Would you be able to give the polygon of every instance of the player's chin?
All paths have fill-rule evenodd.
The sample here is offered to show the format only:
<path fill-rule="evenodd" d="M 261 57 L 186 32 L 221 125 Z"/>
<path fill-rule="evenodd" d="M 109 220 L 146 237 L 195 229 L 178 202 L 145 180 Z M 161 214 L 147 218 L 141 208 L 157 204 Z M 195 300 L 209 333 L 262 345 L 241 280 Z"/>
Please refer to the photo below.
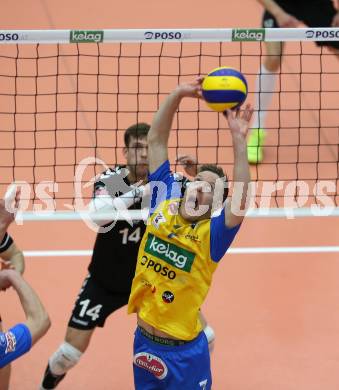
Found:
<path fill-rule="evenodd" d="M 136 167 L 136 171 L 138 175 L 139 176 L 144 176 L 148 174 L 148 165 L 146 164 L 141 164 L 143 165 L 139 165 Z"/>

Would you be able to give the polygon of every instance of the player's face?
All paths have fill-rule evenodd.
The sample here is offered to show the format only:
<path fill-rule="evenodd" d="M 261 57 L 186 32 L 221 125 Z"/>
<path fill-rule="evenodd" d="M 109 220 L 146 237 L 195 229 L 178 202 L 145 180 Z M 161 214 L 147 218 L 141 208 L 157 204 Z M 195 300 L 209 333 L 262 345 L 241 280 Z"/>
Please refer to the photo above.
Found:
<path fill-rule="evenodd" d="M 184 198 L 180 208 L 180 213 L 182 217 L 189 221 L 196 221 L 208 218 L 211 216 L 212 208 L 215 199 L 214 195 L 217 190 L 221 197 L 222 196 L 223 190 L 223 184 L 222 180 L 216 173 L 208 171 L 203 171 L 196 176 L 193 182 L 190 183 L 185 192 Z"/>
<path fill-rule="evenodd" d="M 148 153 L 147 136 L 143 137 L 137 137 L 139 138 L 132 137 L 130 138 L 128 147 L 124 147 L 124 153 L 127 163 L 128 168 L 132 171 L 134 175 L 137 180 L 143 179 L 147 177 L 148 167 Z"/>

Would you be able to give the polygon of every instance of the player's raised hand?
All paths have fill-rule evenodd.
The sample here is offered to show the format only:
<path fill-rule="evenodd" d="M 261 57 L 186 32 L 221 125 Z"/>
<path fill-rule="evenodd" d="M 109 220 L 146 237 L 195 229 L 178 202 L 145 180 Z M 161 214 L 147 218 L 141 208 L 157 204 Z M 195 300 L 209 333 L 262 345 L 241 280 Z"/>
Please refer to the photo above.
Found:
<path fill-rule="evenodd" d="M 181 97 L 185 97 L 202 98 L 202 94 L 201 87 L 204 77 L 198 77 L 197 79 L 193 81 L 194 82 L 180 84 L 177 88 L 177 90 L 180 94 Z"/>
<path fill-rule="evenodd" d="M 240 109 L 234 110 L 225 110 L 224 114 L 228 122 L 232 135 L 240 135 L 245 139 L 247 134 L 251 118 L 253 113 L 253 109 L 250 104 L 247 104 L 244 111 L 240 111 Z"/>
<path fill-rule="evenodd" d="M 141 198 L 145 196 L 149 196 L 151 192 L 151 190 L 150 183 L 144 183 L 144 180 L 139 180 L 138 182 L 130 186 L 135 189 L 134 190 L 136 194 L 136 197 L 140 197 Z"/>
<path fill-rule="evenodd" d="M 3 271 L 8 270 L 15 270 L 15 268 L 11 261 L 0 259 L 1 268 L 0 275 L 1 275 Z M 1 281 L 1 278 L 0 281 L 0 290 L 4 291 L 11 287 L 11 283 L 9 281 L 5 281 L 7 280 L 5 276 L 5 279 Z M 6 273 L 5 274 L 6 276 Z"/>
<path fill-rule="evenodd" d="M 10 287 L 12 286 L 12 277 L 16 271 L 11 269 L 0 270 L 0 290 L 4 291 Z"/>
<path fill-rule="evenodd" d="M 184 169 L 186 174 L 190 176 L 196 176 L 198 167 L 197 160 L 196 158 L 190 155 L 179 155 L 176 161 L 178 164 L 182 165 Z"/>
<path fill-rule="evenodd" d="M 280 28 L 292 28 L 297 27 L 300 25 L 300 21 L 293 16 L 289 14 L 282 10 L 280 12 L 275 15 L 275 17 Z"/>
<path fill-rule="evenodd" d="M 0 259 L 1 269 L 1 270 L 10 269 L 15 269 L 15 267 L 12 262 L 8 260 Z"/>
<path fill-rule="evenodd" d="M 337 12 L 335 16 L 333 18 L 331 26 L 334 27 L 339 27 L 339 12 Z"/>
<path fill-rule="evenodd" d="M 20 188 L 12 187 L 6 194 L 3 200 L 0 200 L 0 224 L 3 226 L 7 227 L 14 221 L 15 217 L 15 213 L 18 209 L 20 200 Z"/>

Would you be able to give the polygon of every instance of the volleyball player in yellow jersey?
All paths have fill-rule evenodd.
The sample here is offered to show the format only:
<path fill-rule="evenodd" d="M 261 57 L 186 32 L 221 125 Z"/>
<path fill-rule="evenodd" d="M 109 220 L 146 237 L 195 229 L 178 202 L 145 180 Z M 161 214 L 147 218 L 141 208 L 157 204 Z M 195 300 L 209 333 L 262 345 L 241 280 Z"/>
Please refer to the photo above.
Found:
<path fill-rule="evenodd" d="M 208 292 L 212 279 L 212 275 L 237 233 L 243 218 L 231 205 L 236 200 L 240 209 L 245 207 L 247 190 L 250 178 L 246 147 L 246 136 L 252 111 L 248 105 L 243 113 L 227 111 L 226 116 L 232 134 L 234 157 L 234 181 L 243 183 L 233 191 L 232 201 L 221 202 L 227 193 L 222 169 L 213 165 L 202 165 L 194 180 L 187 188 L 182 199 L 180 199 L 180 186 L 171 173 L 168 160 L 168 140 L 173 118 L 182 98 L 201 98 L 201 78 L 194 82 L 178 86 L 165 100 L 155 115 L 148 137 L 150 181 L 153 189 L 152 193 L 151 214 L 139 250 L 136 270 L 128 306 L 129 313 L 137 313 L 138 325 L 135 335 L 134 348 L 134 380 L 136 390 L 193 390 L 210 389 L 212 384 L 208 344 L 199 319 L 199 310 Z M 218 195 L 222 195 L 219 202 L 215 202 Z M 219 210 L 214 210 L 216 203 L 219 203 Z"/>

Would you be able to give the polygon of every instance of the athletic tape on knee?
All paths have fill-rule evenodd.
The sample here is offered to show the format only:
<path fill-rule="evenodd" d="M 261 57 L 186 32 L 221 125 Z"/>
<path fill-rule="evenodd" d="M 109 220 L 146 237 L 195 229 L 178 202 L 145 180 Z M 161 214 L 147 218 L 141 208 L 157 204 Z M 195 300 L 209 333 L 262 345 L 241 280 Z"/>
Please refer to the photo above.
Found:
<path fill-rule="evenodd" d="M 49 366 L 53 374 L 57 375 L 61 375 L 65 373 L 70 369 L 76 365 L 80 359 L 82 353 L 70 344 L 65 341 L 54 354 L 50 357 L 49 362 Z"/>
<path fill-rule="evenodd" d="M 208 324 L 203 330 L 205 334 L 209 344 L 215 340 L 215 334 L 213 328 L 211 328 Z"/>

